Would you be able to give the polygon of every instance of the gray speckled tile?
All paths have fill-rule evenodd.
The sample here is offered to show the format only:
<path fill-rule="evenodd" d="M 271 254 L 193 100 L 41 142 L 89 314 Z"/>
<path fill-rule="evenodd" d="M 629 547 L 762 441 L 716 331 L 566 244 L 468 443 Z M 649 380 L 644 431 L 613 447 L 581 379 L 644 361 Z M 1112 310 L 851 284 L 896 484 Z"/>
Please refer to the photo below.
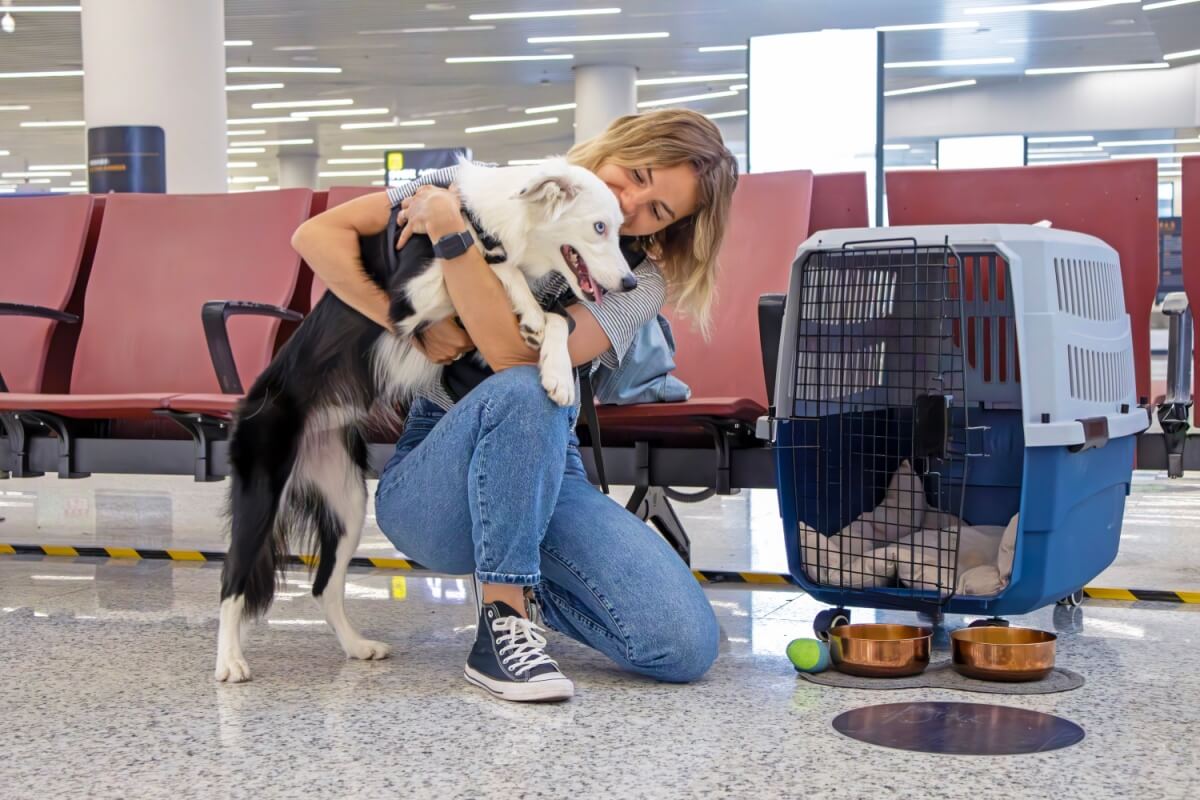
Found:
<path fill-rule="evenodd" d="M 1091 604 L 1068 616 L 1048 609 L 1024 621 L 1061 631 L 1061 663 L 1087 675 L 1085 688 L 1060 695 L 1000 698 L 943 691 L 875 692 L 831 689 L 798 681 L 781 652 L 788 639 L 805 635 L 819 603 L 778 592 L 710 591 L 723 628 L 722 656 L 707 677 L 693 686 L 669 686 L 621 674 L 588 649 L 552 634 L 552 651 L 577 683 L 578 696 L 568 704 L 532 707 L 498 703 L 465 684 L 460 672 L 472 635 L 473 612 L 457 579 L 407 578 L 400 587 L 389 574 L 352 574 L 348 612 L 365 634 L 392 642 L 394 657 L 384 662 L 346 662 L 313 603 L 300 595 L 277 603 L 267 622 L 250 629 L 246 650 L 256 679 L 236 687 L 212 682 L 218 570 L 166 563 L 134 565 L 0 558 L 0 583 L 13 610 L 0 614 L 0 715 L 9 734 L 0 763 L 0 796 L 19 800 L 67 795 L 94 797 L 365 797 L 387 792 L 446 798 L 714 798 L 994 798 L 1195 798 L 1200 772 L 1194 740 L 1200 725 L 1200 677 L 1192 669 L 1200 618 L 1182 607 Z M 998 702 L 1060 714 L 1085 727 L 1085 741 L 1064 751 L 1012 758 L 937 757 L 875 748 L 843 738 L 829 727 L 837 713 L 860 705 L 923 699 Z M 93 575 L 85 587 L 53 596 L 35 596 L 33 574 Z M 302 592 L 306 576 L 296 572 L 284 592 Z"/>

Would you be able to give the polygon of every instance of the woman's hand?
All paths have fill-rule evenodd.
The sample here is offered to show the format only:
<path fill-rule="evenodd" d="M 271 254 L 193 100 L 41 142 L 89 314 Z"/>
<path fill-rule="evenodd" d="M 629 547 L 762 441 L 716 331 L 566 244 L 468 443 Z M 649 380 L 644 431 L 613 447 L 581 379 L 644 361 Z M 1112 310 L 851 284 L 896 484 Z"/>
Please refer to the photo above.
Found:
<path fill-rule="evenodd" d="M 414 195 L 402 201 L 397 220 L 403 229 L 397 239 L 396 249 L 401 249 L 414 234 L 428 235 L 435 242 L 444 236 L 466 229 L 468 226 L 462 215 L 461 204 L 456 189 L 452 186 L 448 189 L 427 185 L 419 188 Z"/>
<path fill-rule="evenodd" d="M 445 365 L 455 361 L 463 355 L 475 349 L 475 344 L 465 330 L 453 319 L 447 318 L 433 324 L 424 330 L 419 338 L 415 339 L 418 349 L 428 358 L 435 363 Z"/>

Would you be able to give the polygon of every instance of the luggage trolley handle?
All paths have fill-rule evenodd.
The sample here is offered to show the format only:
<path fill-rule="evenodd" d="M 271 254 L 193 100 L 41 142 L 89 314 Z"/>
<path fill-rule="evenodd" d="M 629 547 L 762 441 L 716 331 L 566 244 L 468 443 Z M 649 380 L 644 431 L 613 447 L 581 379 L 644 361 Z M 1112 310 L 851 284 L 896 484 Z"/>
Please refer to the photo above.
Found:
<path fill-rule="evenodd" d="M 1167 393 L 1164 403 L 1157 410 L 1167 453 L 1169 478 L 1177 478 L 1183 476 L 1184 453 L 1189 427 L 1189 417 L 1193 401 L 1191 392 L 1193 335 L 1192 316 L 1186 294 L 1182 292 L 1172 292 L 1163 299 L 1162 310 L 1169 320 Z"/>

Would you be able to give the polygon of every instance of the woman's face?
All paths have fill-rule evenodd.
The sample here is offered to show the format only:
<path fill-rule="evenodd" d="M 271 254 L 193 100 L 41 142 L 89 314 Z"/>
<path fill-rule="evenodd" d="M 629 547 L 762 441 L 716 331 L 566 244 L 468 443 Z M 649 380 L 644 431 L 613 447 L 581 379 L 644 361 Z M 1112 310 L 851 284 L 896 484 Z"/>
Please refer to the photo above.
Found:
<path fill-rule="evenodd" d="M 624 167 L 606 162 L 595 171 L 618 199 L 624 218 L 620 231 L 621 235 L 646 236 L 659 232 L 675 221 L 691 215 L 697 210 L 698 181 L 694 170 L 690 164 L 681 164 L 669 167 Z"/>

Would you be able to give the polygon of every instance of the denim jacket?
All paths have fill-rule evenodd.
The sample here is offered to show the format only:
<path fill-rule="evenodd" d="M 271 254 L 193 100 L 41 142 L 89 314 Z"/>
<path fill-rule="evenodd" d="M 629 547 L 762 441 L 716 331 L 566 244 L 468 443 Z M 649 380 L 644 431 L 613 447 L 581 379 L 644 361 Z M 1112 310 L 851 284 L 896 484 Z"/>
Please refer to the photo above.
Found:
<path fill-rule="evenodd" d="M 670 373 L 676 366 L 674 361 L 675 345 L 669 322 L 660 314 L 640 327 L 616 370 L 601 364 L 592 374 L 596 403 L 601 404 L 625 405 L 658 402 L 680 402 L 688 399 L 691 393 L 688 386 Z"/>

